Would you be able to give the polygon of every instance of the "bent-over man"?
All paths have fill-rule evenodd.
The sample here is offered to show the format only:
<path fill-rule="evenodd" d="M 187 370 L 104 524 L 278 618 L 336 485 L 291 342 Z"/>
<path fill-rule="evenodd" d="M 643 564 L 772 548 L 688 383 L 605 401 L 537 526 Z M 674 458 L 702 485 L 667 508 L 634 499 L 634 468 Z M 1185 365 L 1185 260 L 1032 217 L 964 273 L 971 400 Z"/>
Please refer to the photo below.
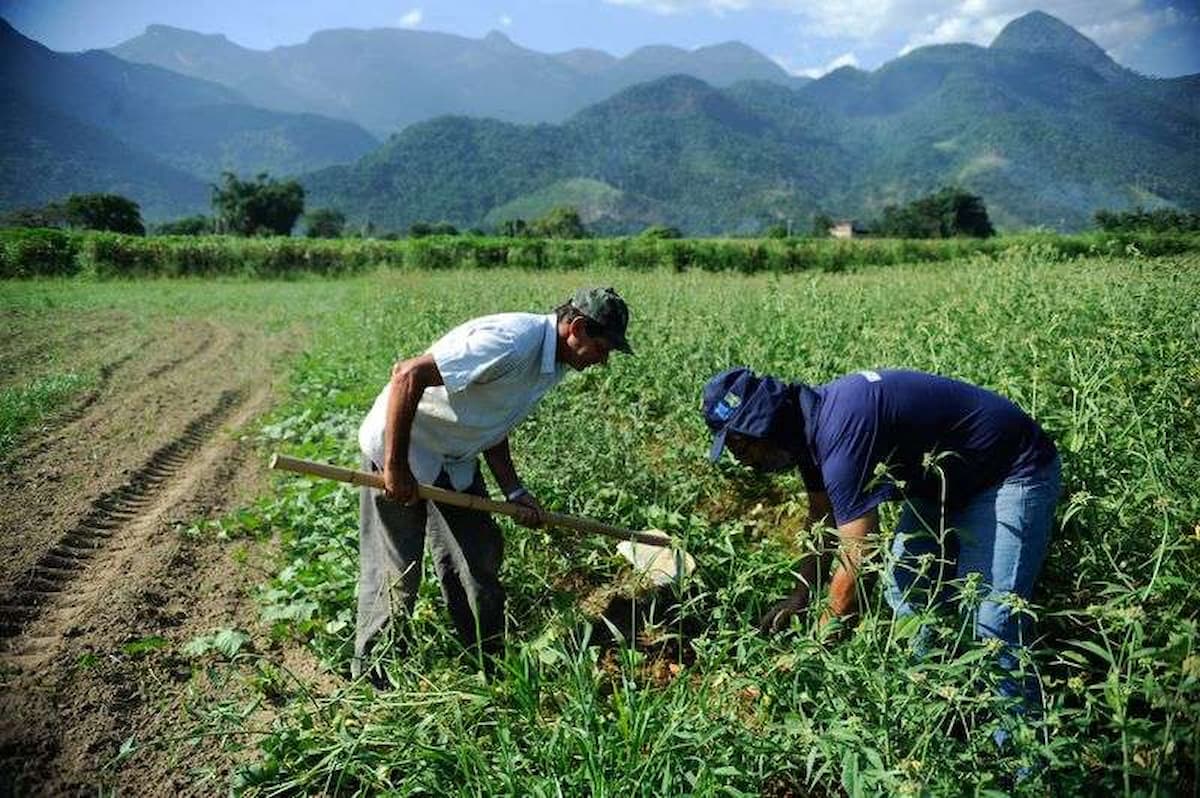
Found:
<path fill-rule="evenodd" d="M 943 556 L 942 543 L 958 544 L 951 578 L 961 580 L 975 572 L 984 588 L 975 623 L 976 636 L 1002 640 L 997 662 L 1010 673 L 1017 668 L 1016 649 L 1030 639 L 1027 615 L 1013 611 L 1013 595 L 1028 602 L 1045 557 L 1060 489 L 1060 462 L 1055 446 L 1037 423 L 1010 401 L 994 393 L 960 381 L 914 371 L 896 370 L 860 371 L 819 386 L 783 382 L 739 366 L 715 375 L 703 389 L 703 414 L 714 439 L 710 455 L 715 462 L 725 447 L 742 463 L 764 473 L 798 466 L 808 493 L 811 523 L 829 519 L 841 542 L 840 566 L 830 581 L 827 619 L 852 615 L 856 605 L 856 582 L 867 539 L 878 529 L 878 505 L 889 500 L 905 501 L 892 546 L 893 561 L 886 580 L 886 597 L 898 616 L 912 615 L 929 602 L 941 603 L 949 594 L 929 595 L 939 581 L 930 565 Z M 809 556 L 801 566 L 801 580 L 793 593 L 775 606 L 760 621 L 765 632 L 776 631 L 807 606 L 818 585 L 820 558 Z M 1000 692 L 1027 700 L 1036 694 L 1036 682 L 1020 686 L 1006 678 Z"/>
<path fill-rule="evenodd" d="M 505 592 L 498 578 L 503 550 L 502 532 L 488 514 L 416 499 L 418 482 L 486 496 L 477 456 L 482 455 L 506 499 L 529 509 L 520 522 L 531 527 L 541 523 L 541 505 L 522 484 L 511 457 L 508 432 L 531 412 L 542 396 L 562 379 L 568 367 L 579 370 L 607 362 L 611 349 L 631 353 L 626 334 L 629 314 L 625 301 L 611 288 L 581 289 L 551 314 L 504 313 L 473 319 L 451 330 L 421 355 L 398 363 L 358 432 L 364 469 L 382 473 L 386 490 L 362 488 L 360 502 L 360 567 L 353 676 L 358 677 L 373 643 L 388 624 L 412 609 L 420 580 L 423 550 L 427 542 L 453 623 L 464 646 L 494 654 L 503 644 Z"/>

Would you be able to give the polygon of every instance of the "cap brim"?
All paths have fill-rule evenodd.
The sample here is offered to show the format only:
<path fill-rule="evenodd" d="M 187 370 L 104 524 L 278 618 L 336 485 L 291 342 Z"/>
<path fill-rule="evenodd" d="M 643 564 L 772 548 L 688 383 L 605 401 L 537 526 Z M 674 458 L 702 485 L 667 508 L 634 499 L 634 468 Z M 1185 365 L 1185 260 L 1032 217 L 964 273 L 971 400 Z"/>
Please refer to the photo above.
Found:
<path fill-rule="evenodd" d="M 613 344 L 614 348 L 623 353 L 629 355 L 633 355 L 633 351 L 626 340 L 622 339 L 622 340 Z"/>
<path fill-rule="evenodd" d="M 712 462 L 718 461 L 723 451 L 727 434 L 729 429 L 729 425 L 725 425 L 714 437 L 713 443 L 710 449 L 709 457 Z"/>

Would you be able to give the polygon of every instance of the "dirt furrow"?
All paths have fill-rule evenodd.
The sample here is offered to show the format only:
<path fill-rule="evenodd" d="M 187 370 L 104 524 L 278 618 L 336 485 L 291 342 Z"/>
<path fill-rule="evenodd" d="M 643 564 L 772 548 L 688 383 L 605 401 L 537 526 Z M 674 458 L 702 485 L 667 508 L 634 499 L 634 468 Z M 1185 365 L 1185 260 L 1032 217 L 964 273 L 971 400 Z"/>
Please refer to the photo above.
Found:
<path fill-rule="evenodd" d="M 0 795 L 94 794 L 98 791 L 146 795 L 205 795 L 228 791 L 229 752 L 206 738 L 176 745 L 197 711 L 237 698 L 235 684 L 209 682 L 210 669 L 185 654 L 188 641 L 226 627 L 244 630 L 269 645 L 251 595 L 273 566 L 270 540 L 228 540 L 208 534 L 180 534 L 202 519 L 213 519 L 249 503 L 265 489 L 265 465 L 241 436 L 274 400 L 271 376 L 298 342 L 295 336 L 272 338 L 259 328 L 226 326 L 217 319 L 164 318 L 115 321 L 93 350 L 62 345 L 50 369 L 84 371 L 102 365 L 100 384 L 72 408 L 31 432 L 0 476 Z M 292 671 L 323 677 L 303 647 L 286 645 L 278 653 Z M 0 347 L 0 365 L 7 363 L 12 347 Z M 214 776 L 197 782 L 195 773 L 206 767 Z M 36 338 L 35 317 L 21 320 Z M 49 329 L 41 340 L 57 341 Z"/>
<path fill-rule="evenodd" d="M 271 397 L 269 385 L 224 392 L 209 410 L 189 423 L 185 433 L 156 451 L 118 487 L 96 498 L 85 518 L 103 528 L 85 528 L 82 520 L 25 576 L 19 604 L 7 596 L 0 607 L 0 631 L 8 638 L 0 655 L 0 795 L 9 786 L 34 793 L 93 793 L 101 785 L 132 787 L 135 794 L 177 794 L 189 792 L 186 763 L 171 776 L 156 767 L 117 779 L 103 768 L 132 734 L 142 743 L 177 732 L 178 714 L 188 699 L 191 669 L 172 652 L 190 637 L 221 626 L 250 626 L 255 607 L 245 598 L 258 575 L 234 564 L 236 555 L 218 542 L 185 538 L 178 531 L 180 521 L 197 517 L 197 509 L 232 508 L 257 483 L 264 467 L 235 435 L 268 407 Z M 161 657 L 124 654 L 122 646 L 144 638 L 174 640 Z"/>
<path fill-rule="evenodd" d="M 63 427 L 80 420 L 107 390 L 114 373 L 128 362 L 133 359 L 135 352 L 130 352 L 117 359 L 104 364 L 99 368 L 97 384 L 70 407 L 52 419 L 52 423 L 58 427 Z"/>
<path fill-rule="evenodd" d="M 163 478 L 180 462 L 181 454 L 163 444 L 187 435 L 186 425 L 238 378 L 223 374 L 225 362 L 246 356 L 246 340 L 242 334 L 207 322 L 180 323 L 132 347 L 137 354 L 114 359 L 103 367 L 101 383 L 72 409 L 46 423 L 42 432 L 13 453 L 13 467 L 2 483 L 8 493 L 22 500 L 0 503 L 0 528 L 10 533 L 0 536 L 0 595 L 4 595 L 55 544 L 54 532 L 77 523 L 70 515 L 82 502 L 121 499 L 120 491 L 136 488 L 139 480 Z M 139 508 L 128 505 L 112 512 L 129 517 Z M 79 497 L 64 500 L 66 493 Z"/>
<path fill-rule="evenodd" d="M 214 340 L 212 335 L 208 335 L 202 339 L 194 349 L 186 354 L 176 358 L 169 360 L 165 363 L 150 370 L 146 375 L 146 379 L 154 379 L 188 362 L 197 358 L 209 349 L 213 345 Z"/>
<path fill-rule="evenodd" d="M 184 463 L 183 457 L 197 449 L 212 435 L 219 423 L 242 398 L 238 391 L 225 391 L 212 409 L 190 422 L 179 437 L 154 452 L 142 467 L 135 471 L 121 487 L 103 494 L 93 501 L 91 510 L 21 577 L 0 601 L 0 639 L 15 637 L 12 630 L 22 628 L 39 616 L 35 609 L 46 605 L 54 594 L 60 593 L 77 574 L 86 581 L 86 568 L 55 571 L 51 566 L 65 559 L 81 560 L 79 555 L 90 550 L 99 551 L 124 523 L 139 518 L 166 481 L 175 475 Z M 39 633 L 53 635 L 56 626 L 39 623 Z"/>

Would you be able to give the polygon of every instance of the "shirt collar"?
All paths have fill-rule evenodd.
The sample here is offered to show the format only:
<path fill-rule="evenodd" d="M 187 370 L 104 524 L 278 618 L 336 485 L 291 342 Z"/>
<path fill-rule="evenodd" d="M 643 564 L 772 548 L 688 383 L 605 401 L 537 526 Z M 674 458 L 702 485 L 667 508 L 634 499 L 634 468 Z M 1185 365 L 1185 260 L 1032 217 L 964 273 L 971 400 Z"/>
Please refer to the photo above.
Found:
<path fill-rule="evenodd" d="M 556 372 L 557 335 L 557 314 L 548 314 L 545 318 L 545 326 L 542 353 L 541 374 L 552 374 Z"/>

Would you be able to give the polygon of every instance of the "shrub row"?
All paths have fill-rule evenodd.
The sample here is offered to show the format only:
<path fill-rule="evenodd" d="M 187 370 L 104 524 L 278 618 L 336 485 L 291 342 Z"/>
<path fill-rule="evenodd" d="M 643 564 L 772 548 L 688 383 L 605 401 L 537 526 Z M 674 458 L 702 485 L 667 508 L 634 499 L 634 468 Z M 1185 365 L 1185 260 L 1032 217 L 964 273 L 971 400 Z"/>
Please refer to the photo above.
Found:
<path fill-rule="evenodd" d="M 133 237 L 110 233 L 33 229 L 0 229 L 0 274 L 1 278 L 78 275 L 100 278 L 156 276 L 229 275 L 276 277 L 305 273 L 335 276 L 381 266 L 419 270 L 430 269 L 518 267 L 534 270 L 555 270 L 618 267 L 644 271 L 660 269 L 750 273 L 812 270 L 839 271 L 860 266 L 956 260 L 974 255 L 992 256 L 1018 248 L 1034 247 L 1064 257 L 1102 254 L 1155 256 L 1200 250 L 1200 234 L 1090 233 L 1071 236 L 1039 233 L 983 239 L 910 240 L 906 239 L 688 239 L 604 238 L 573 240 L 512 238 L 434 237 L 394 241 L 347 239 L 338 240 L 196 236 Z"/>

